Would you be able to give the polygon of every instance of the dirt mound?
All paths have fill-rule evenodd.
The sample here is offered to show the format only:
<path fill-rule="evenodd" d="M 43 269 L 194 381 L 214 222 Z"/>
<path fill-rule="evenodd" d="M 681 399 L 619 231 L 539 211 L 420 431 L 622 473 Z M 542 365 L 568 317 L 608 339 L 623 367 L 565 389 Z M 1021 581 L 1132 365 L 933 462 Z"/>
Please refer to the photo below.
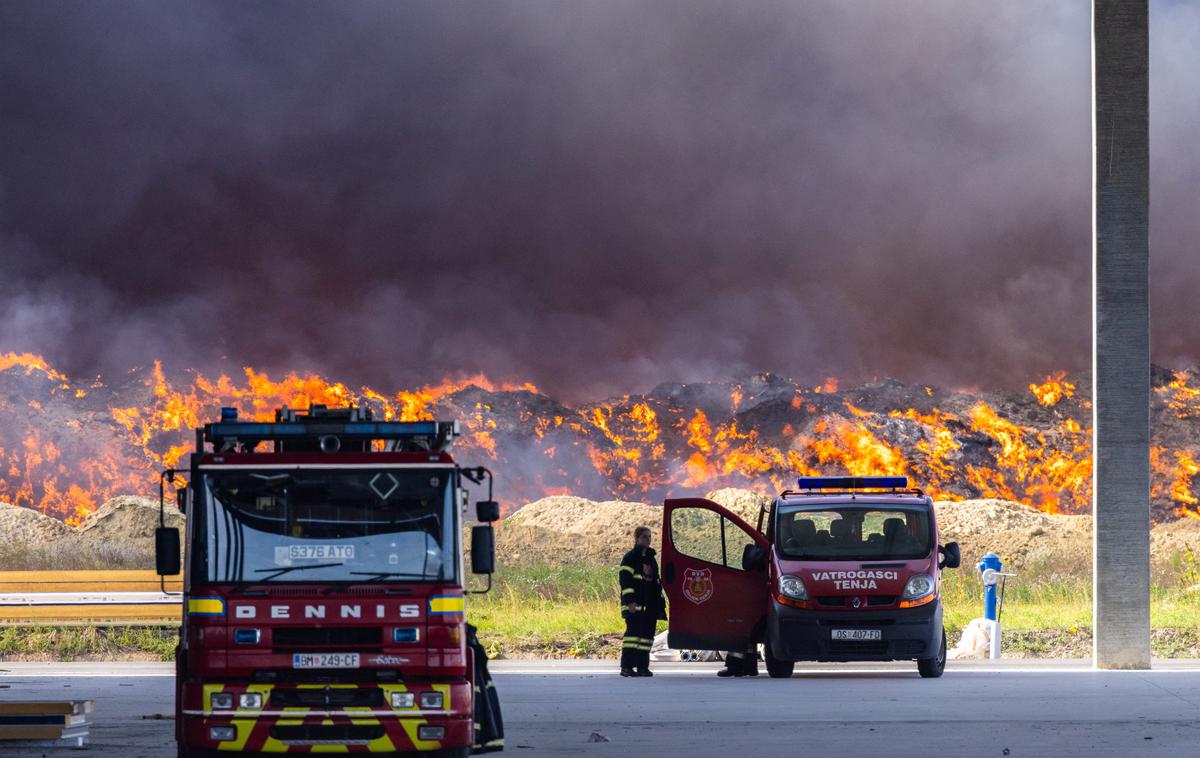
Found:
<path fill-rule="evenodd" d="M 619 501 L 598 502 L 573 496 L 556 496 L 534 501 L 503 521 L 497 528 L 497 549 L 502 561 L 545 562 L 556 564 L 584 562 L 615 563 L 632 543 L 631 532 L 635 526 L 646 525 L 654 531 L 654 547 L 660 547 L 662 515 L 660 507 Z M 1091 557 L 1091 517 L 1051 515 L 1017 503 L 991 499 L 935 504 L 942 541 L 959 541 L 965 566 L 972 567 L 988 552 L 995 552 L 1015 571 L 1037 567 L 1072 573 L 1089 570 Z M 770 503 L 771 497 L 745 489 L 730 488 L 709 492 L 705 497 L 735 512 L 753 526 L 757 521 L 760 506 Z M 1194 522 L 1195 545 L 1200 549 L 1200 522 Z"/>
<path fill-rule="evenodd" d="M 17 543 L 28 545 L 39 545 L 61 539 L 72 531 L 70 527 L 53 518 L 31 509 L 0 502 L 0 544 Z"/>
<path fill-rule="evenodd" d="M 150 497 L 120 496 L 107 501 L 77 528 L 72 528 L 52 518 L 28 509 L 0 504 L 0 570 L 32 569 L 41 570 L 98 569 L 107 568 L 153 568 L 154 530 L 159 525 L 158 502 Z M 172 507 L 166 513 L 167 526 L 183 529 L 184 516 Z"/>
<path fill-rule="evenodd" d="M 769 506 L 774 497 L 744 489 L 732 488 L 724 488 L 707 493 L 704 497 L 733 512 L 753 527 L 757 525 L 758 516 L 761 507 Z"/>
<path fill-rule="evenodd" d="M 1184 518 L 1179 520 L 1155 525 L 1151 532 L 1151 548 L 1152 554 L 1159 558 L 1168 559 L 1175 555 L 1188 551 L 1195 553 L 1200 553 L 1200 520 L 1189 518 Z"/>
<path fill-rule="evenodd" d="M 125 542 L 153 546 L 155 528 L 159 527 L 159 502 L 152 498 L 128 495 L 111 498 L 86 518 L 74 532 L 74 537 L 78 544 L 91 546 L 106 542 Z M 173 506 L 166 509 L 166 525 L 183 529 L 184 517 Z"/>
<path fill-rule="evenodd" d="M 964 567 L 971 568 L 988 552 L 997 552 L 1007 568 L 1016 571 L 1037 567 L 1039 571 L 1051 571 L 1076 574 L 1090 572 L 1092 533 L 1091 516 L 1053 515 L 1015 502 L 993 499 L 936 503 L 935 508 L 942 542 L 955 541 L 959 543 Z"/>
<path fill-rule="evenodd" d="M 595 562 L 615 564 L 633 544 L 632 533 L 637 526 L 649 526 L 654 534 L 653 544 L 657 550 L 661 545 L 661 509 L 650 505 L 617 501 L 599 502 L 572 496 L 551 496 L 528 504 L 501 522 L 496 531 L 497 551 L 502 561 L 543 562 L 554 564 Z"/>
<path fill-rule="evenodd" d="M 1014 502 L 996 499 L 983 499 L 935 503 L 935 507 L 939 528 L 943 532 L 961 536 L 992 533 L 1000 531 L 1045 528 L 1051 526 L 1052 516 L 1031 507 Z"/>

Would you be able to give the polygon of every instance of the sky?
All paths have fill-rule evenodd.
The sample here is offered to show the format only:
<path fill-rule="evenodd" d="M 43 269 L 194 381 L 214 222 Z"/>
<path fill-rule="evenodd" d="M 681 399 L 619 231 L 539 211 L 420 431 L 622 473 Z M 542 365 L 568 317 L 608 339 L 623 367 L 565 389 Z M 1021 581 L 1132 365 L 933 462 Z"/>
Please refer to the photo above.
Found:
<path fill-rule="evenodd" d="M 1052 372 L 1090 366 L 1090 4 L 1086 2 L 762 2 L 579 0 L 572 2 L 28 2 L 0 3 L 0 350 L 38 351 L 74 377 L 113 376 L 161 358 L 169 369 L 319 371 L 349 382 L 398 389 L 478 371 L 574 400 L 649 389 L 659 382 L 719 379 L 766 371 L 812 381 L 881 378 L 973 388 L 1018 387 Z M 1199 85 L 1200 9 L 1185 3 L 1152 2 L 1151 83 L 1153 359 L 1171 367 L 1200 363 L 1200 274 L 1192 247 L 1200 231 Z"/>

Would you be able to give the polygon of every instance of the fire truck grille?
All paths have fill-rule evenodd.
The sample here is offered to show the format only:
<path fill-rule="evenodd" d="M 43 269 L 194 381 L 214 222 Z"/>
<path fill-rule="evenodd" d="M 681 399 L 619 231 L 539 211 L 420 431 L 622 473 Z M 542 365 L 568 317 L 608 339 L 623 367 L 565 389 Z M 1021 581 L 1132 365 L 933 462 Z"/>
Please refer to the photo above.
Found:
<path fill-rule="evenodd" d="M 271 691 L 270 705 L 277 708 L 300 707 L 314 708 L 341 707 L 381 707 L 385 705 L 383 690 L 375 688 L 338 688 L 306 689 L 276 688 Z"/>
<path fill-rule="evenodd" d="M 303 627 L 277 627 L 272 632 L 272 644 L 277 651 L 295 648 L 337 648 L 341 650 L 368 647 L 381 647 L 383 639 L 381 627 L 325 627 L 321 628 Z"/>
<path fill-rule="evenodd" d="M 385 728 L 381 725 L 363 725 L 342 724 L 338 725 L 276 725 L 271 727 L 269 732 L 271 737 L 287 744 L 365 744 L 381 738 L 385 733 Z"/>

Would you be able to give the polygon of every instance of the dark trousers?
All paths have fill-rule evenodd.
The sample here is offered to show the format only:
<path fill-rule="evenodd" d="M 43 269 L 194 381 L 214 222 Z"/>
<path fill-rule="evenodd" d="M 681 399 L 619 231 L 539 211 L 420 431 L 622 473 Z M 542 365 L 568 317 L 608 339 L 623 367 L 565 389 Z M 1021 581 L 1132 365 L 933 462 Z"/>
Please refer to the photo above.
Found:
<path fill-rule="evenodd" d="M 640 611 L 631 613 L 626 610 L 623 614 L 626 624 L 625 633 L 622 643 L 621 668 L 626 669 L 649 669 L 650 653 L 656 626 L 655 614 L 648 611 Z"/>

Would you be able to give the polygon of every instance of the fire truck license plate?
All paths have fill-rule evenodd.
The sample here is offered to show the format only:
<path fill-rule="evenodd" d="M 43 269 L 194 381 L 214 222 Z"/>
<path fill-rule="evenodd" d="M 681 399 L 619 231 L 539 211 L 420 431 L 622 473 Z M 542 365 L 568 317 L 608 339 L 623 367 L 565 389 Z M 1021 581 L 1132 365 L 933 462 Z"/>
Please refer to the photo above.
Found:
<path fill-rule="evenodd" d="M 300 669 L 312 668 L 317 669 L 333 669 L 360 668 L 360 655 L 356 653 L 320 653 L 316 654 L 293 654 L 293 668 Z"/>
<path fill-rule="evenodd" d="M 832 632 L 832 639 L 836 641 L 880 641 L 882 638 L 882 632 L 878 629 L 834 629 Z"/>

